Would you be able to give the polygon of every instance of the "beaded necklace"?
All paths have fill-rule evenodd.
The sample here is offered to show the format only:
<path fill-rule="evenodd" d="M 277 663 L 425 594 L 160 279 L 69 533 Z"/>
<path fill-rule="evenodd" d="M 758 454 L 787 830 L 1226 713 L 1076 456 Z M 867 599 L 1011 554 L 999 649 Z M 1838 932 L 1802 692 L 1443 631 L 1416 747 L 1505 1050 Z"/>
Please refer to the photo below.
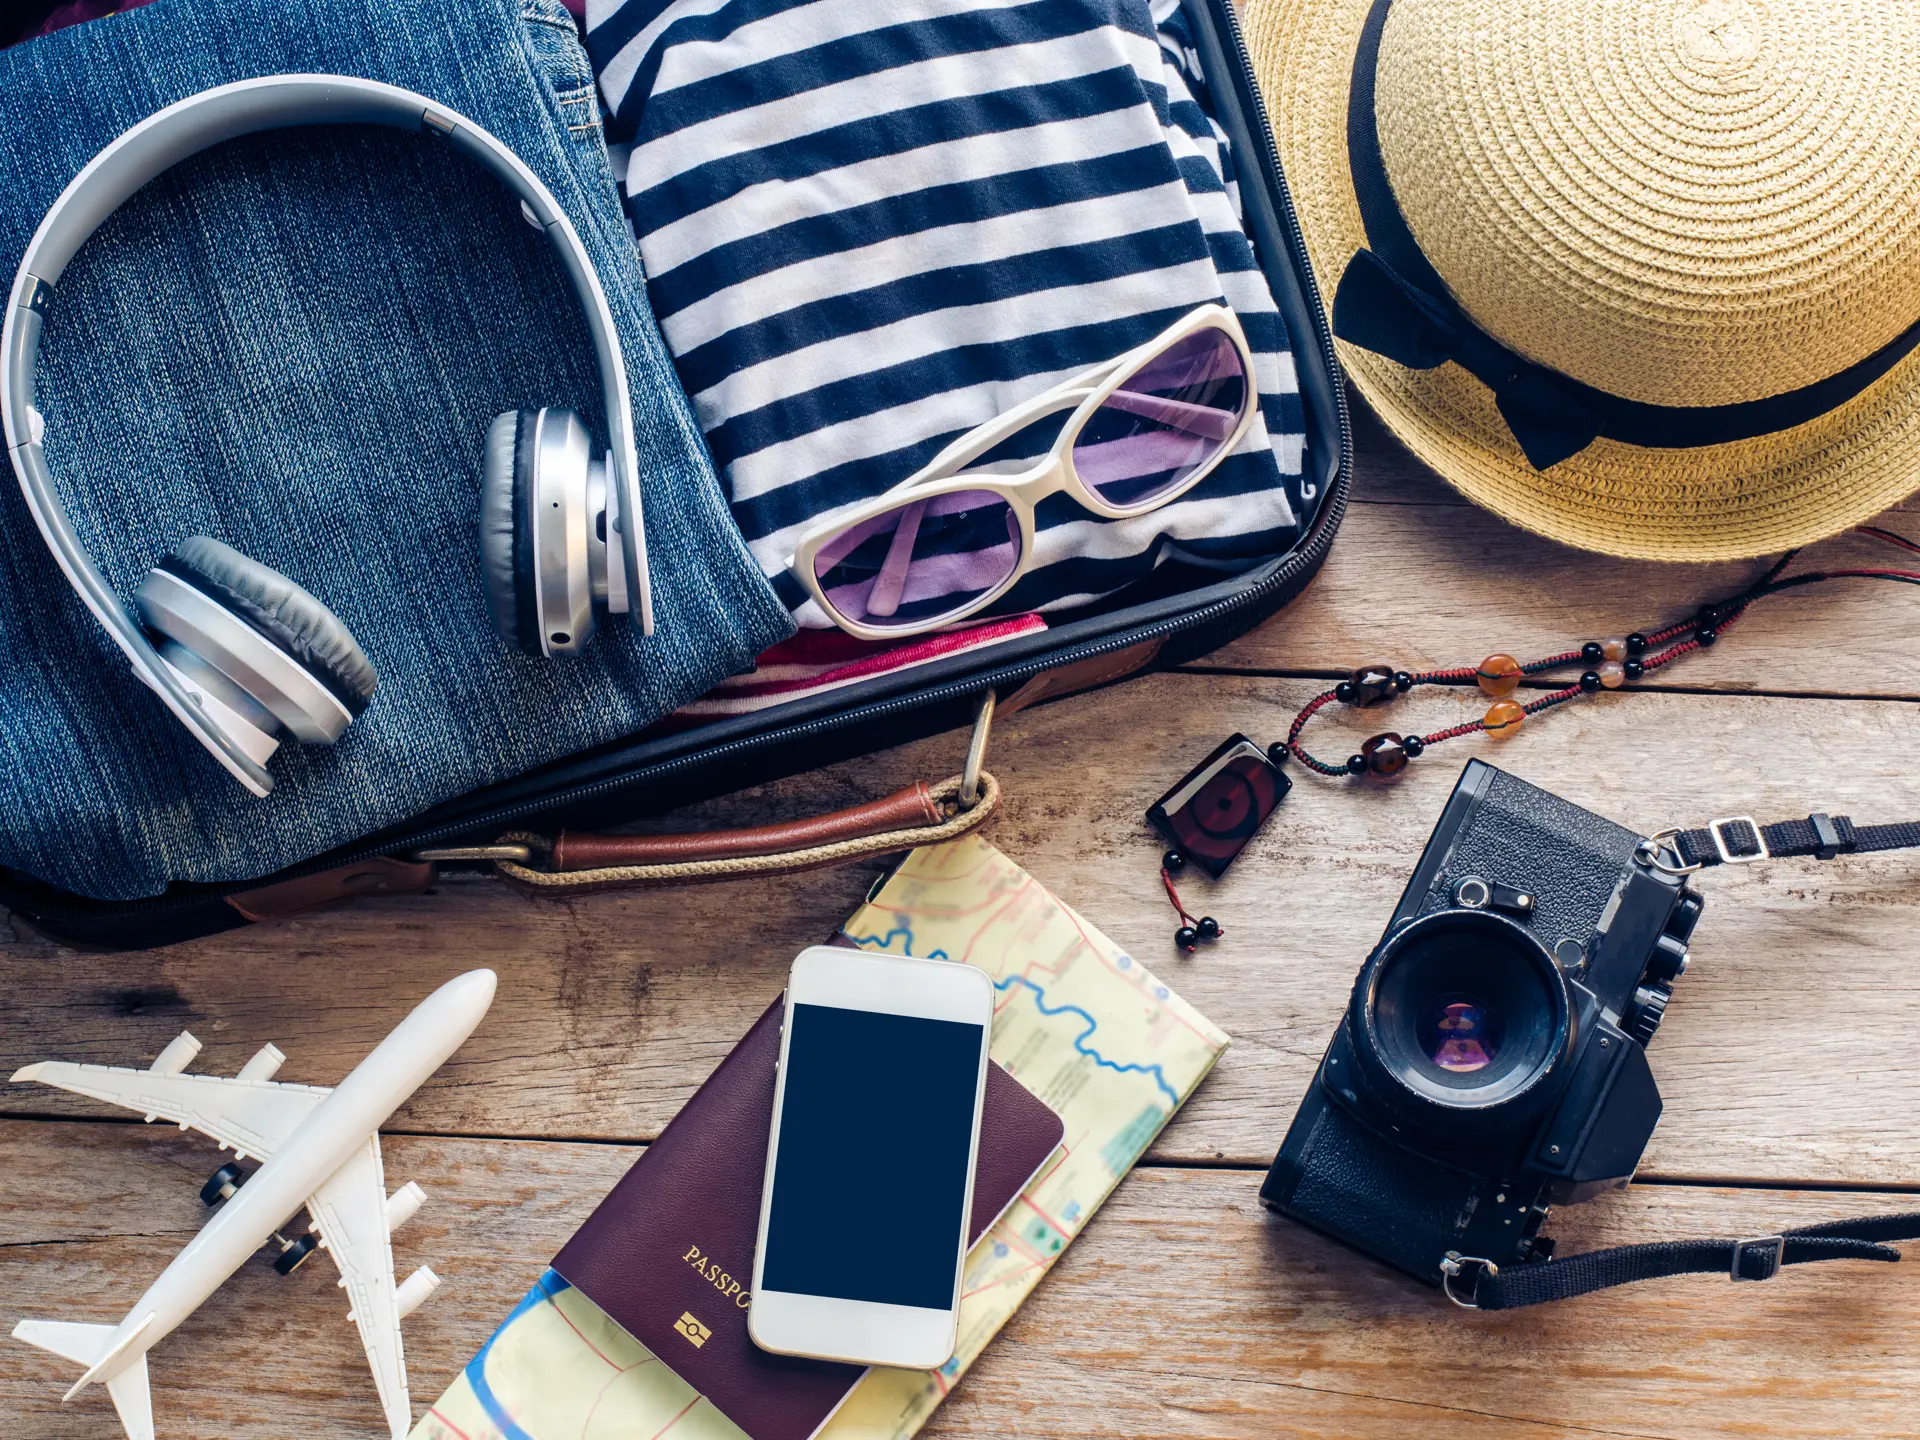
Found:
<path fill-rule="evenodd" d="M 1363 665 L 1335 687 L 1311 699 L 1296 715 L 1285 743 L 1269 747 L 1269 757 L 1279 764 L 1290 754 L 1310 770 L 1329 777 L 1395 776 L 1433 745 L 1478 732 L 1500 739 L 1510 738 L 1529 717 L 1605 689 L 1617 689 L 1698 650 L 1710 647 L 1759 600 L 1795 588 L 1841 579 L 1873 579 L 1920 585 L 1920 571 L 1875 569 L 1812 571 L 1780 578 L 1799 552 L 1790 551 L 1746 590 L 1726 600 L 1706 605 L 1690 618 L 1646 632 L 1584 643 L 1580 647 L 1524 663 L 1503 652 L 1488 656 L 1477 665 L 1414 673 L 1382 664 Z M 1419 685 L 1475 683 L 1493 702 L 1482 719 L 1419 736 L 1385 732 L 1371 737 L 1343 764 L 1329 763 L 1309 753 L 1301 742 L 1302 732 L 1318 710 L 1335 701 L 1360 709 L 1381 706 Z M 1512 698 L 1523 679 L 1577 666 L 1585 667 L 1574 682 L 1524 703 Z M 1864 526 L 1859 533 L 1919 555 L 1920 545 L 1881 527 Z"/>

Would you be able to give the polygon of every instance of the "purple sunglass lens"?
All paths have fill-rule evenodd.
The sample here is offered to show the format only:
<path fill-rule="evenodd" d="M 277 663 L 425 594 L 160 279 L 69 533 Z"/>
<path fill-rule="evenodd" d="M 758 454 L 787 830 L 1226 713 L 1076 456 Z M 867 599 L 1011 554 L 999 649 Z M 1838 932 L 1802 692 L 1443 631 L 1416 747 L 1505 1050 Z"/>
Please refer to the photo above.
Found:
<path fill-rule="evenodd" d="M 1249 400 L 1249 382 L 1240 353 L 1227 333 L 1210 327 L 1182 339 L 1131 374 L 1088 419 L 1074 445 L 1073 460 L 1081 479 L 1105 501 L 1120 508 L 1142 505 L 1174 490 L 1224 451 Z"/>
<path fill-rule="evenodd" d="M 928 624 L 965 607 L 1004 583 L 1015 571 L 1021 555 L 1018 517 L 1005 499 L 989 490 L 966 490 L 908 503 L 850 528 L 825 543 L 814 557 L 813 570 L 832 609 L 843 617 L 876 629 L 911 629 Z"/>

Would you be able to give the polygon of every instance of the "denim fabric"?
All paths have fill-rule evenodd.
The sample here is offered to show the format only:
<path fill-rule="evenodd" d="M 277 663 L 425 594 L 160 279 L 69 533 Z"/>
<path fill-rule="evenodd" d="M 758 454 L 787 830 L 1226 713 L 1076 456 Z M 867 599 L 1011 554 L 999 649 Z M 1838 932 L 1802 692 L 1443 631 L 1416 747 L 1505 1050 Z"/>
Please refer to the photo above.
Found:
<path fill-rule="evenodd" d="M 630 733 L 750 663 L 791 624 L 743 547 L 653 321 L 606 157 L 588 60 L 558 0 L 164 0 L 0 52 L 0 268 L 9 282 L 34 227 L 69 179 L 115 135 L 168 103 L 232 79 L 289 71 L 352 73 L 429 94 L 492 130 L 546 180 L 584 238 L 615 309 L 631 375 L 659 633 L 647 642 L 626 617 L 608 617 L 583 659 L 549 660 L 513 654 L 493 634 L 481 588 L 477 512 L 481 449 L 490 417 L 515 406 L 570 405 L 607 441 L 587 329 L 558 265 L 494 177 L 424 136 L 369 127 L 326 127 L 243 138 L 189 161 L 141 192 L 85 246 L 60 283 L 44 334 L 39 389 L 48 458 L 82 537 L 122 595 L 177 542 L 197 532 L 220 538 L 301 582 L 343 617 L 381 673 L 376 699 L 334 748 L 282 744 L 270 798 L 249 797 L 147 693 L 57 573 L 10 474 L 0 480 L 0 864 L 97 898 L 154 895 L 173 880 L 224 881 L 263 875 L 473 788 Z"/>

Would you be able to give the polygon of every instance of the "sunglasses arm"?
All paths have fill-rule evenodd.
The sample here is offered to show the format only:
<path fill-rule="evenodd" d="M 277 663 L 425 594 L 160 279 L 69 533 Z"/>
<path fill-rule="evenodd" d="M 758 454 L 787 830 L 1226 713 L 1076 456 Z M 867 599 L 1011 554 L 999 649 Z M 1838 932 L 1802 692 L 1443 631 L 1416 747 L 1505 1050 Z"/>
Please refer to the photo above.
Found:
<path fill-rule="evenodd" d="M 1240 420 L 1240 410 L 1230 410 L 1157 396 L 1150 393 L 1129 391 L 1123 387 L 1112 392 L 1102 405 L 1154 420 L 1169 427 L 1212 439 L 1223 440 L 1231 436 Z"/>

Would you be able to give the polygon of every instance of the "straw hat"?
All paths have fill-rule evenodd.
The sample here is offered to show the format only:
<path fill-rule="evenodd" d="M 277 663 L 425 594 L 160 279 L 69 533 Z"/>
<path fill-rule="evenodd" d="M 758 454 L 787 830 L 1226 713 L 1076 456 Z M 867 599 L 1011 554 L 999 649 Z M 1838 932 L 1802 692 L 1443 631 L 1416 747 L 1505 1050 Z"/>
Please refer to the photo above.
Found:
<path fill-rule="evenodd" d="M 1248 0 L 1243 20 L 1309 250 L 1352 380 L 1405 444 L 1464 493 L 1515 523 L 1561 541 L 1612 554 L 1688 562 L 1751 556 L 1803 545 L 1861 522 L 1920 486 L 1920 46 L 1920 5 L 1910 0 Z"/>

